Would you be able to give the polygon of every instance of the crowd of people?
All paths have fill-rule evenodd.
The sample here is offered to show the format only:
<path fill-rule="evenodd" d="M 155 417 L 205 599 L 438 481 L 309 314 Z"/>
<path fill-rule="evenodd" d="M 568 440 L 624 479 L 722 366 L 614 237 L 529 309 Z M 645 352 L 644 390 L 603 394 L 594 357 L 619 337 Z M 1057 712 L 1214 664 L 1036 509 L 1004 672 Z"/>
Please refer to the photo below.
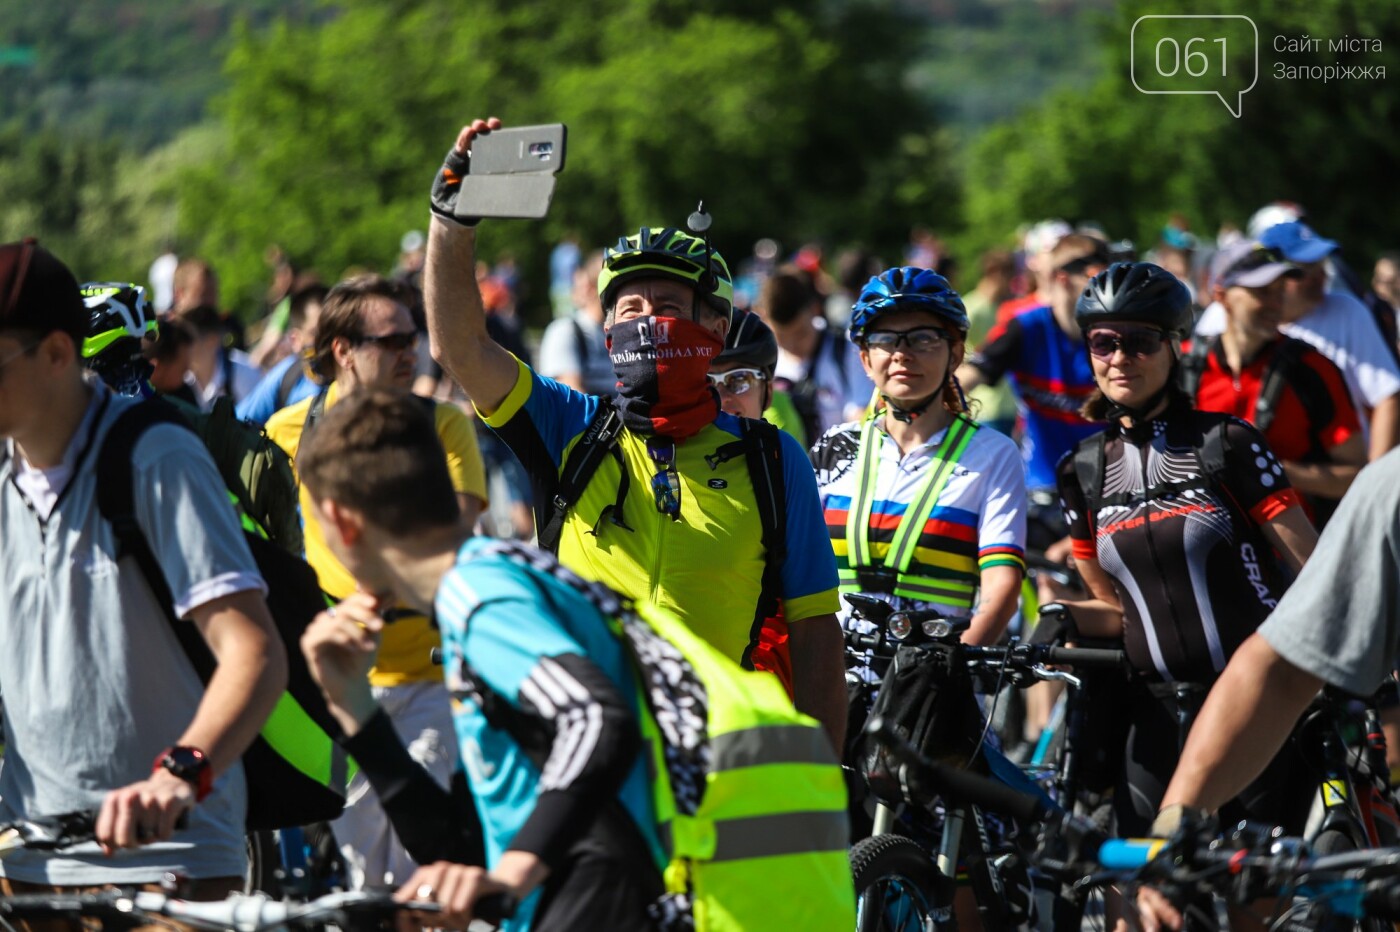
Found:
<path fill-rule="evenodd" d="M 1311 793 L 1305 747 L 1286 738 L 1321 683 L 1369 696 L 1393 671 L 1400 632 L 1395 605 L 1400 372 L 1394 313 L 1400 258 L 1382 255 L 1366 285 L 1294 204 L 1275 204 L 1207 246 L 1175 219 L 1146 260 L 1093 225 L 1047 221 L 1030 226 L 1018 251 L 985 254 L 978 283 L 960 292 L 940 242 L 921 230 L 904 265 L 885 267 L 855 252 L 829 277 L 812 249 L 783 264 L 767 240 L 737 276 L 702 231 L 648 226 L 592 253 L 572 238 L 554 251 L 549 292 L 555 313 L 532 357 L 512 307 L 514 267 L 486 269 L 456 200 L 474 139 L 499 127 L 495 119 L 464 126 L 431 187 L 428 233 L 406 235 L 398 268 L 327 284 L 273 256 L 277 277 L 254 340 L 222 308 L 214 264 L 158 259 L 149 284 L 87 282 L 34 240 L 0 246 L 0 692 L 5 699 L 0 821 L 97 808 L 97 842 L 60 852 L 21 852 L 0 862 L 0 893 L 151 883 L 178 872 L 201 899 L 242 887 L 247 794 L 241 757 L 284 696 L 290 659 L 307 664 L 357 770 L 340 772 L 345 809 L 330 825 L 354 887 L 387 885 L 448 910 L 433 925 L 463 925 L 480 897 L 505 891 L 521 903 L 510 929 L 670 929 L 721 904 L 742 902 L 742 881 L 685 860 L 710 758 L 733 753 L 750 694 L 705 691 L 704 661 L 664 634 L 680 624 L 726 663 L 775 681 L 819 742 L 778 739 L 748 759 L 831 777 L 850 745 L 848 679 L 872 676 L 845 634 L 870 628 L 840 598 L 854 592 L 966 622 L 965 643 L 992 646 L 1034 619 L 1026 554 L 1073 568 L 1083 588 L 1041 584 L 1040 598 L 1064 603 L 1074 636 L 1122 642 L 1134 676 L 1115 701 L 1123 721 L 1112 807 L 1121 834 L 1169 831 L 1190 809 L 1220 810 L 1300 830 Z M 713 818 L 707 861 L 789 858 L 795 874 L 765 871 L 765 889 L 807 898 L 804 927 L 850 928 L 853 897 L 843 858 L 849 836 L 795 781 L 791 800 L 752 799 L 749 814 L 769 830 Z M 134 521 L 164 575 L 163 595 L 146 582 L 109 516 L 103 470 L 133 408 L 173 405 L 172 416 L 129 442 Z M 298 643 L 284 644 L 248 534 L 305 558 L 326 600 Z M 1143 926 L 1180 925 L 1178 909 L 1150 889 L 1138 897 Z M 204 682 L 180 646 L 188 621 L 218 663 Z M 624 632 L 632 605 L 667 621 L 638 642 Z M 676 659 L 649 666 L 640 643 Z"/>

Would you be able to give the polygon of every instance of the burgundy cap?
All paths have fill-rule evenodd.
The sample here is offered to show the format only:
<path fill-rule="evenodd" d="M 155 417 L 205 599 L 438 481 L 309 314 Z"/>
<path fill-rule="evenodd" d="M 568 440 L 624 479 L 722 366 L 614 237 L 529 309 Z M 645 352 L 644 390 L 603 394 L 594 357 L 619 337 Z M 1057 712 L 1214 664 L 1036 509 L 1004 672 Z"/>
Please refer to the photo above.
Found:
<path fill-rule="evenodd" d="M 86 331 L 88 315 L 75 276 L 61 261 L 31 237 L 22 241 L 0 245 L 0 329 L 29 329 L 45 335 L 55 330 L 65 331 L 72 337 L 76 346 L 81 346 Z"/>

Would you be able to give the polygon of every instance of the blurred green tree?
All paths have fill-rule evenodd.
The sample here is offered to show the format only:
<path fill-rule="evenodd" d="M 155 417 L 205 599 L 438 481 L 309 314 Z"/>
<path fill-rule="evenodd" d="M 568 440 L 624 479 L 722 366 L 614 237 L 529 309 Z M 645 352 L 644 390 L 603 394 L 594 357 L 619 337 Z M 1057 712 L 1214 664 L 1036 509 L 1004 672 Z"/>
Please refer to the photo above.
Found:
<path fill-rule="evenodd" d="M 1169 215 L 1180 211 L 1198 234 L 1212 239 L 1222 221 L 1243 225 L 1255 208 L 1281 198 L 1303 203 L 1318 230 L 1343 241 L 1349 253 L 1362 258 L 1396 245 L 1393 217 L 1377 203 L 1376 192 L 1389 189 L 1400 153 L 1400 99 L 1391 88 L 1400 75 L 1400 21 L 1391 2 L 1369 0 L 1301 4 L 1274 0 L 1235 0 L 1227 12 L 1250 16 L 1258 27 L 1258 82 L 1244 97 L 1242 117 L 1234 118 L 1214 96 L 1144 96 L 1130 81 L 1130 33 L 1139 15 L 1165 12 L 1151 0 L 1126 0 L 1106 23 L 1102 46 L 1109 59 L 1107 73 L 1090 90 L 1061 92 L 980 136 L 967 160 L 964 249 L 968 252 L 1004 242 L 1019 223 L 1048 216 L 1100 221 L 1113 236 L 1131 236 L 1145 247 L 1155 244 Z M 1387 79 L 1290 79 L 1276 76 L 1278 66 L 1386 67 Z M 1345 37 L 1380 40 L 1380 52 L 1333 51 L 1330 42 Z M 1213 15 L 1222 12 L 1218 2 L 1182 0 L 1169 13 Z M 1253 49 L 1231 47 L 1230 70 L 1234 75 L 1253 67 Z M 1321 40 L 1317 48 L 1299 53 L 1274 48 L 1305 36 Z"/>
<path fill-rule="evenodd" d="M 288 23 L 239 33 L 226 63 L 230 89 L 218 106 L 228 150 L 181 179 L 181 227 L 218 263 L 226 285 L 245 297 L 263 280 L 262 253 L 270 241 L 331 277 L 352 265 L 388 266 L 403 231 L 427 225 L 427 184 L 462 121 L 493 113 L 513 124 L 560 121 L 570 125 L 569 153 L 550 218 L 542 223 L 504 222 L 483 226 L 483 253 L 513 253 L 530 282 L 541 283 L 544 250 L 567 231 L 578 231 L 586 244 L 601 246 L 639 224 L 678 224 L 702 197 L 715 217 L 716 244 L 737 260 L 759 236 L 774 236 L 789 244 L 825 235 L 895 245 L 933 209 L 956 218 L 944 147 L 928 113 L 901 81 L 912 29 L 887 2 L 835 4 L 804 0 L 755 5 L 726 0 L 681 3 L 676 0 L 524 0 L 506 6 L 485 0 L 349 0 L 336 20 L 314 28 Z"/>

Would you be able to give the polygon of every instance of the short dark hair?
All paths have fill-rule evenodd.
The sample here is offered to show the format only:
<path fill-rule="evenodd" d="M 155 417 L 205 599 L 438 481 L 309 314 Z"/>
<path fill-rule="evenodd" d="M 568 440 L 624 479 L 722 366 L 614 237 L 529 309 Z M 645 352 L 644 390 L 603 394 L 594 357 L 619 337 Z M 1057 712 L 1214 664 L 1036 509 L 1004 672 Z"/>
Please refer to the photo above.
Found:
<path fill-rule="evenodd" d="M 189 327 L 197 337 L 203 337 L 215 334 L 222 336 L 226 331 L 226 324 L 223 316 L 218 309 L 210 305 L 203 304 L 178 312 L 175 316 Z"/>
<path fill-rule="evenodd" d="M 758 307 L 773 324 L 782 325 L 789 323 L 818 299 L 807 275 L 794 267 L 784 266 L 776 271 L 763 285 L 759 296 Z"/>
<path fill-rule="evenodd" d="M 149 361 L 172 362 L 181 348 L 193 344 L 195 335 L 192 327 L 181 318 L 173 315 L 165 315 L 160 318 L 157 337 L 153 344 L 148 344 L 142 352 Z"/>
<path fill-rule="evenodd" d="M 372 299 L 381 298 L 408 306 L 406 286 L 376 274 L 363 274 L 344 280 L 330 289 L 323 300 L 310 367 L 324 384 L 335 379 L 333 343 L 336 338 L 343 338 L 356 345 L 364 339 L 364 309 Z"/>
<path fill-rule="evenodd" d="M 397 537 L 457 525 L 461 515 L 430 406 L 406 391 L 371 389 L 349 394 L 332 407 L 301 446 L 297 460 L 298 475 L 314 500 L 328 499 L 361 512 L 369 522 Z"/>
<path fill-rule="evenodd" d="M 323 304 L 329 289 L 320 283 L 316 283 L 301 288 L 293 292 L 289 298 L 288 321 L 288 327 L 299 329 L 305 326 L 307 309 L 309 305 L 316 303 Z"/>

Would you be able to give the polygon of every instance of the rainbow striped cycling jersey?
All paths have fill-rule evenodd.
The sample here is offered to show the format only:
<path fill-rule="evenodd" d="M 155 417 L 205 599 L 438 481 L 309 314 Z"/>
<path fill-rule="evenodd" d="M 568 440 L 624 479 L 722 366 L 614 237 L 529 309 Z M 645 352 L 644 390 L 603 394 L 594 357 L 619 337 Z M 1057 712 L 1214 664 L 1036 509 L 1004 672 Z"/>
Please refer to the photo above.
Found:
<path fill-rule="evenodd" d="M 901 608 L 934 607 L 953 619 L 971 615 L 982 568 L 1007 564 L 1023 569 L 1027 499 L 1025 473 L 1015 444 L 1007 437 L 989 429 L 977 429 L 956 458 L 947 481 L 926 517 L 907 574 L 937 582 L 940 593 L 919 600 L 861 588 Z M 871 556 L 878 566 L 888 552 L 909 504 L 916 498 L 947 432 L 941 432 L 906 455 L 879 426 L 873 435 L 880 442 L 867 537 Z M 825 519 L 839 570 L 846 577 L 850 568 L 847 526 L 849 512 L 861 489 L 860 445 L 863 423 L 852 422 L 830 429 L 812 450 Z M 842 624 L 852 627 L 848 606 L 842 606 Z"/>

